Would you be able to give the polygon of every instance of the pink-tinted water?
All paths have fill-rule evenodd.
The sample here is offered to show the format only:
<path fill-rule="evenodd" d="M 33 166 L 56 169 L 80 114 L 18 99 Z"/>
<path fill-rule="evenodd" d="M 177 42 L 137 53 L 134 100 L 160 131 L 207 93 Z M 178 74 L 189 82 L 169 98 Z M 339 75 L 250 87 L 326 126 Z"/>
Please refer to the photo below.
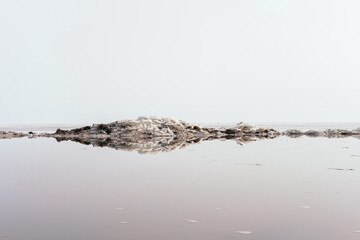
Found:
<path fill-rule="evenodd" d="M 184 240 L 205 239 L 209 240 L 228 239 L 274 239 L 278 240 L 299 239 L 360 239 L 360 140 L 352 138 L 337 139 L 315 138 L 303 138 L 295 139 L 283 138 L 259 141 L 241 146 L 232 141 L 215 141 L 196 144 L 173 152 L 147 155 L 105 148 L 96 148 L 72 142 L 57 142 L 53 139 L 14 139 L 0 140 L 0 239 L 29 240 L 97 239 L 120 240 L 166 240 L 173 239 Z"/>

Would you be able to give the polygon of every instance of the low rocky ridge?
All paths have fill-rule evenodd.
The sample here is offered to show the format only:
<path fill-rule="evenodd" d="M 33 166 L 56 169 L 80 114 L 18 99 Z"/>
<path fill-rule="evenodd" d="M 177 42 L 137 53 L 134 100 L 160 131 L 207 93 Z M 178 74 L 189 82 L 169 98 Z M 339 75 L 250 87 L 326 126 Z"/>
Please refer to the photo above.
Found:
<path fill-rule="evenodd" d="M 317 131 L 313 130 L 304 132 L 294 129 L 281 132 L 271 128 L 260 128 L 239 122 L 234 128 L 209 128 L 196 125 L 170 118 L 148 117 L 140 117 L 136 120 L 126 120 L 113 122 L 106 124 L 95 124 L 70 130 L 63 130 L 59 129 L 54 133 L 36 133 L 8 132 L 0 131 L 0 138 L 39 137 L 53 137 L 60 141 L 75 141 L 84 144 L 103 147 L 105 146 L 116 149 L 135 151 L 142 153 L 168 151 L 172 151 L 176 149 L 182 148 L 190 144 L 197 143 L 202 141 L 218 139 L 222 140 L 231 139 L 236 141 L 241 144 L 262 139 L 271 139 L 283 135 L 291 137 L 299 137 L 305 135 L 311 137 L 347 137 L 351 136 L 360 138 L 360 128 L 353 130 L 331 129 L 323 131 Z"/>
<path fill-rule="evenodd" d="M 18 132 L 8 131 L 0 131 L 0 139 L 4 139 L 19 138 L 26 137 L 30 135 L 29 133 Z"/>
<path fill-rule="evenodd" d="M 320 137 L 335 138 L 352 137 L 359 138 L 360 140 L 360 128 L 358 128 L 353 130 L 343 129 L 327 129 L 323 131 L 318 130 L 314 130 L 302 131 L 295 129 L 285 130 L 287 131 L 282 132 L 282 136 L 283 135 L 291 137 L 299 137 L 303 136 L 314 137 Z"/>

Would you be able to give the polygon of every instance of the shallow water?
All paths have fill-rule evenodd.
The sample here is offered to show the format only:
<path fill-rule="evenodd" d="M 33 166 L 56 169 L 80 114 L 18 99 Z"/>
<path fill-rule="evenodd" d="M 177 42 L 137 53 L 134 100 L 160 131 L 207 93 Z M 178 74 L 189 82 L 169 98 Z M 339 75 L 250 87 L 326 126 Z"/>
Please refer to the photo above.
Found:
<path fill-rule="evenodd" d="M 0 140 L 0 239 L 25 239 L 29 240 L 56 239 L 123 239 L 128 240 L 211 239 L 275 239 L 279 240 L 298 239 L 360 239 L 360 140 L 353 138 L 334 139 L 305 137 L 294 139 L 282 137 L 271 140 L 262 140 L 241 146 L 232 141 L 212 141 L 195 144 L 173 152 L 156 154 L 140 154 L 136 152 L 118 151 L 108 148 L 96 148 L 72 142 L 58 142 L 54 139 L 39 138 L 35 139 L 24 138 Z"/>

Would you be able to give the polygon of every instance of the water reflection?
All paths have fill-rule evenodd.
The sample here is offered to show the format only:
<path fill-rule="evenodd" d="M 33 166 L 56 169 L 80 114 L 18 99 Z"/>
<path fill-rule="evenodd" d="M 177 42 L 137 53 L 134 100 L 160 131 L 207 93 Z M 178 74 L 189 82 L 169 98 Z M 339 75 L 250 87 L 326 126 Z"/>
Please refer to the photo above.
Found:
<path fill-rule="evenodd" d="M 141 154 L 152 153 L 169 152 L 184 148 L 190 145 L 203 142 L 217 139 L 224 140 L 232 140 L 241 145 L 251 142 L 264 139 L 270 139 L 270 138 L 250 136 L 236 137 L 231 137 L 220 138 L 209 137 L 203 138 L 199 137 L 187 138 L 158 137 L 152 138 L 91 138 L 83 139 L 85 138 L 63 137 L 54 137 L 58 142 L 67 141 L 72 141 L 87 145 L 91 145 L 94 147 L 107 147 L 112 148 L 118 150 L 131 151 L 135 151 Z"/>
<path fill-rule="evenodd" d="M 141 154 L 125 151 L 113 151 L 108 148 L 93 147 L 67 142 L 58 143 L 52 138 L 24 138 L 0 141 L 1 158 L 0 163 L 0 236 L 5 239 L 25 239 L 29 240 L 50 239 L 54 240 L 71 239 L 146 240 L 150 239 L 165 240 L 171 239 L 180 240 L 205 239 L 210 240 L 243 239 L 275 239 L 279 240 L 296 239 L 359 239 L 360 222 L 359 207 L 360 193 L 359 158 L 352 155 L 360 155 L 360 141 L 354 138 L 329 139 L 325 138 L 295 138 L 280 137 L 275 139 L 261 141 L 241 147 L 234 141 L 213 141 L 201 140 L 202 144 L 187 143 L 187 148 L 162 154 Z"/>
<path fill-rule="evenodd" d="M 10 132 L 6 132 L 6 134 L 1 135 L 0 131 L 0 139 L 26 138 L 25 137 L 32 139 L 35 138 L 55 138 L 58 142 L 71 141 L 95 147 L 106 147 L 118 150 L 129 151 L 135 151 L 141 154 L 154 153 L 169 152 L 184 148 L 190 145 L 198 143 L 205 142 L 212 140 L 223 140 L 221 141 L 229 140 L 233 141 L 240 145 L 243 145 L 254 141 L 274 139 L 283 136 L 291 138 L 351 138 L 360 139 L 360 135 L 342 135 L 340 134 L 323 136 L 310 134 L 306 135 L 302 134 L 287 134 L 287 132 L 281 135 L 264 136 L 248 135 L 239 136 L 233 135 L 227 135 L 219 137 L 213 136 L 209 136 L 201 137 L 197 136 L 175 137 L 151 137 L 145 138 L 117 137 L 108 136 L 104 137 L 98 136 L 94 137 L 71 135 L 72 136 L 64 135 L 57 135 L 49 133 L 42 133 L 38 134 L 36 133 Z"/>

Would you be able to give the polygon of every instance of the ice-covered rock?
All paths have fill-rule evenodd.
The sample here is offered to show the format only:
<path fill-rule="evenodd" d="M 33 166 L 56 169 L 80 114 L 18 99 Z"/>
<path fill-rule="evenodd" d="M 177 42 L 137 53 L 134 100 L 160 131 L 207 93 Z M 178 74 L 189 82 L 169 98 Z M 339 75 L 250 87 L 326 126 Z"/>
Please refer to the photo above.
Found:
<path fill-rule="evenodd" d="M 285 135 L 291 137 L 298 137 L 303 135 L 304 133 L 302 131 L 295 129 L 288 129 L 290 130 L 286 130 L 286 131 L 282 133 Z"/>
<path fill-rule="evenodd" d="M 242 122 L 241 122 L 236 125 L 236 129 L 238 129 L 240 131 L 246 132 L 250 131 L 255 128 L 255 126 L 248 124 L 246 124 Z"/>

